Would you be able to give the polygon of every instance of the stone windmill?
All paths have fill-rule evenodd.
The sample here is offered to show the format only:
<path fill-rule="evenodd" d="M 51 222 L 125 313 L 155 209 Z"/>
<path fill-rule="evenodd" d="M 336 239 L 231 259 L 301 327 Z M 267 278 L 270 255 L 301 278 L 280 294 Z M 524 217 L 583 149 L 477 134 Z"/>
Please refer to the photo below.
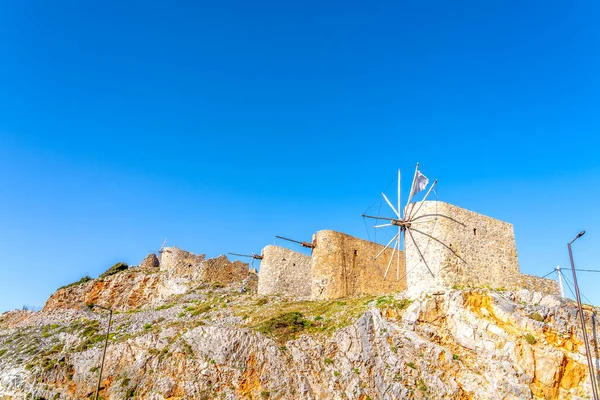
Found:
<path fill-rule="evenodd" d="M 429 184 L 429 179 L 419 171 L 419 164 L 417 163 L 415 167 L 415 171 L 408 199 L 405 207 L 402 207 L 401 188 L 401 170 L 398 170 L 397 183 L 397 193 L 396 206 L 391 202 L 384 192 L 380 193 L 393 213 L 395 217 L 374 216 L 363 214 L 364 218 L 387 221 L 382 224 L 375 225 L 374 228 L 378 229 L 391 227 L 398 230 L 394 236 L 376 256 L 375 259 L 379 258 L 391 245 L 393 249 L 384 274 L 384 279 L 386 278 L 393 261 L 396 257 L 396 279 L 400 280 L 401 253 L 404 249 L 404 246 L 407 232 L 414 242 L 412 230 L 416 230 L 413 225 L 426 221 L 426 219 L 415 217 L 437 183 L 437 179 L 430 186 L 422 200 L 417 203 L 411 203 L 414 195 L 426 189 Z M 417 245 L 417 249 L 422 260 L 425 261 L 423 254 Z M 432 275 L 434 274 L 429 270 Z"/>

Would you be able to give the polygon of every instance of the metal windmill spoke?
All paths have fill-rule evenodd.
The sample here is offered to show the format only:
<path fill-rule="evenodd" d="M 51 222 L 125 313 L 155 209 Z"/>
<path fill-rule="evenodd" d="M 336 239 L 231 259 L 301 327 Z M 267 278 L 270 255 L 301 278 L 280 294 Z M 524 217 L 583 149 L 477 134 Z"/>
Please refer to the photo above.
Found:
<path fill-rule="evenodd" d="M 387 224 L 375 225 L 374 228 L 380 228 L 389 226 L 393 226 L 393 224 L 389 223 Z"/>
<path fill-rule="evenodd" d="M 376 260 L 389 246 L 396 238 L 398 234 L 396 234 L 388 243 L 375 257 Z"/>
<path fill-rule="evenodd" d="M 411 237 L 412 241 L 418 251 L 419 254 L 422 260 L 426 266 L 431 275 L 435 278 L 435 276 L 429 267 L 419 247 L 416 242 L 412 233 L 410 229 L 408 229 L 408 232 Z"/>
<path fill-rule="evenodd" d="M 402 229 L 399 228 L 398 236 L 397 241 L 398 252 L 397 253 L 397 264 L 396 273 L 397 281 L 399 281 L 399 277 L 400 259 L 400 242 L 402 234 Z"/>
<path fill-rule="evenodd" d="M 392 254 L 389 260 L 386 270 L 384 274 L 384 279 L 385 279 L 387 275 L 392 262 L 394 257 L 395 252 L 396 254 L 397 241 L 394 245 Z"/>
<path fill-rule="evenodd" d="M 466 263 L 466 262 L 453 248 L 449 247 L 449 246 L 433 236 L 427 233 L 415 228 L 411 228 L 412 230 L 421 234 L 437 242 L 453 253 L 454 255 L 462 261 Z"/>
<path fill-rule="evenodd" d="M 387 203 L 397 216 L 399 218 L 400 218 L 400 214 L 399 213 L 389 200 L 386 195 L 383 192 L 381 193 L 383 197 Z"/>

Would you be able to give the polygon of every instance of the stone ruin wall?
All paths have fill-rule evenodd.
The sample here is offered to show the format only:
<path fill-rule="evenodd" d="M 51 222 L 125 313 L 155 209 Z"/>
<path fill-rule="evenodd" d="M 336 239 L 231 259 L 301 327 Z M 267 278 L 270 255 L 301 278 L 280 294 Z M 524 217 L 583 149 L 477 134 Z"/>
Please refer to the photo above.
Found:
<path fill-rule="evenodd" d="M 175 246 L 176 247 L 165 247 L 160 255 L 160 270 L 166 272 L 169 277 L 173 277 L 186 278 L 194 280 L 202 280 L 202 271 L 200 266 L 206 258 L 205 254 L 196 255 L 188 251 L 182 250 Z"/>
<path fill-rule="evenodd" d="M 522 274 L 516 274 L 511 276 L 506 277 L 504 286 L 503 287 L 510 290 L 514 290 L 525 289 L 531 292 L 538 292 L 544 295 L 553 295 L 560 296 L 560 289 L 557 280 L 548 279 L 530 275 Z"/>
<path fill-rule="evenodd" d="M 316 247 L 313 249 L 311 273 L 312 277 L 311 298 L 315 300 L 320 299 L 330 299 L 362 294 L 385 294 L 405 290 L 406 286 L 404 256 L 400 254 L 399 280 L 397 280 L 396 269 L 396 255 L 385 280 L 384 274 L 393 250 L 388 249 L 375 261 L 375 257 L 384 246 L 371 242 L 359 239 L 342 233 L 330 230 L 322 230 L 315 234 Z"/>
<path fill-rule="evenodd" d="M 216 258 L 205 260 L 201 265 L 202 273 L 204 281 L 226 285 L 236 282 L 241 282 L 247 279 L 251 275 L 255 275 L 255 273 L 249 271 L 249 265 L 240 261 L 236 261 L 230 262 L 224 254 Z"/>
<path fill-rule="evenodd" d="M 408 287 L 426 288 L 430 287 L 475 286 L 488 286 L 493 288 L 506 287 L 507 277 L 520 274 L 513 228 L 511 224 L 442 202 L 426 201 L 418 212 L 405 241 L 406 257 L 408 268 L 407 281 Z M 419 249 L 423 256 L 419 255 Z"/>
<path fill-rule="evenodd" d="M 251 282 L 257 280 L 256 274 L 250 270 L 248 264 L 238 261 L 230 262 L 224 254 L 216 258 L 206 259 L 205 254 L 197 255 L 180 249 L 176 247 L 168 247 L 163 249 L 160 260 L 160 270 L 166 272 L 170 278 L 183 278 L 196 281 L 201 281 L 211 283 L 218 283 L 226 285 L 236 282 L 248 281 L 250 287 L 257 285 Z"/>
<path fill-rule="evenodd" d="M 258 293 L 262 295 L 274 295 L 276 294 L 298 298 L 309 298 L 311 294 L 311 281 L 310 277 L 311 271 L 311 257 L 282 247 L 272 245 L 268 245 L 263 249 L 258 284 Z"/>
<path fill-rule="evenodd" d="M 133 267 L 101 279 L 97 278 L 84 283 L 59 289 L 49 297 L 44 307 L 45 311 L 57 309 L 78 308 L 83 304 L 96 303 L 110 307 L 117 311 L 125 311 L 154 304 L 172 295 L 184 293 L 189 287 L 189 283 L 195 281 L 213 283 L 219 283 L 224 285 L 239 282 L 251 291 L 256 291 L 258 277 L 255 272 L 249 270 L 248 264 L 237 261 L 231 262 L 223 255 L 213 259 L 205 259 L 205 255 L 196 255 L 175 247 L 163 249 L 160 262 L 153 253 L 142 261 L 138 267 Z"/>

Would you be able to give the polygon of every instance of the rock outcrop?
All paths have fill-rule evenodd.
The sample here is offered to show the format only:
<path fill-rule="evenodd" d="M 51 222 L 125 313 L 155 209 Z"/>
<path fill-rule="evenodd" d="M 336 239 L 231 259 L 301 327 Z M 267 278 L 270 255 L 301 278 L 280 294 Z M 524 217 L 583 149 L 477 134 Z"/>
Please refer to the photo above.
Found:
<path fill-rule="evenodd" d="M 451 289 L 419 293 L 410 298 L 403 294 L 391 296 L 365 296 L 336 300 L 294 302 L 284 298 L 259 296 L 255 293 L 240 291 L 238 285 L 224 286 L 199 281 L 188 286 L 184 292 L 114 315 L 102 382 L 101 396 L 106 399 L 422 399 L 568 399 L 591 398 L 591 389 L 576 308 L 572 301 L 523 290 L 515 293 L 481 289 Z M 94 393 L 107 316 L 75 308 L 49 306 L 50 302 L 42 312 L 11 312 L 0 315 L 0 398 L 20 399 L 36 398 L 85 399 Z M 107 283 L 90 282 L 76 292 L 85 295 L 94 292 L 104 301 L 102 290 L 116 291 L 117 282 Z M 588 307 L 585 311 L 596 364 L 598 360 L 598 336 L 594 318 L 595 309 Z M 137 282 L 144 290 L 152 286 L 134 272 L 123 272 L 122 281 Z M 186 276 L 196 273 L 183 264 Z"/>
<path fill-rule="evenodd" d="M 121 312 L 158 305 L 169 297 L 186 293 L 192 285 L 202 283 L 224 285 L 238 283 L 252 290 L 256 290 L 256 273 L 248 269 L 248 264 L 237 261 L 231 262 L 224 255 L 211 259 L 206 259 L 205 255 L 196 255 L 175 247 L 163 249 L 160 262 L 154 253 L 146 257 L 138 267 L 133 267 L 106 277 L 67 286 L 58 290 L 50 297 L 43 308 L 45 312 L 68 308 L 79 308 L 91 303 L 97 303 Z"/>

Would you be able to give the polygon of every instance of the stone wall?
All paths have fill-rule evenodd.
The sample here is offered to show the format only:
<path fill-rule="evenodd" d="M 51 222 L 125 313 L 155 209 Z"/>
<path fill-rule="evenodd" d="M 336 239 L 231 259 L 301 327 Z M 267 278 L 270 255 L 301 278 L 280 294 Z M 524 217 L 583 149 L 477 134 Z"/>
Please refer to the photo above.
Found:
<path fill-rule="evenodd" d="M 549 279 L 523 274 L 514 274 L 516 275 L 506 277 L 503 287 L 510 290 L 516 290 L 525 289 L 531 292 L 538 292 L 544 295 L 553 295 L 560 296 L 560 291 L 558 283 L 556 280 Z"/>
<path fill-rule="evenodd" d="M 396 271 L 397 262 L 395 258 L 386 279 L 384 274 L 393 250 L 387 249 L 376 261 L 375 257 L 383 247 L 379 244 L 359 239 L 339 232 L 328 230 L 323 230 L 316 233 L 313 243 L 317 243 L 312 254 L 312 276 L 311 299 L 325 299 L 338 298 L 360 294 L 383 294 L 406 290 L 404 255 L 400 254 L 400 267 L 397 276 Z"/>
<path fill-rule="evenodd" d="M 180 249 L 176 247 L 168 247 L 163 249 L 160 260 L 160 270 L 165 272 L 171 278 L 182 278 L 197 281 L 201 281 L 213 283 L 220 283 L 226 285 L 235 282 L 240 282 L 248 278 L 250 272 L 248 264 L 238 261 L 230 262 L 224 254 L 216 258 L 206 260 L 205 254 L 197 255 Z"/>
<path fill-rule="evenodd" d="M 407 272 L 407 283 L 409 288 L 416 288 L 464 286 L 506 287 L 505 277 L 519 274 L 516 244 L 513 229 L 511 224 L 442 202 L 426 201 L 416 215 L 405 241 Z"/>
<path fill-rule="evenodd" d="M 226 285 L 236 282 L 241 282 L 248 278 L 250 272 L 249 269 L 249 264 L 239 261 L 230 262 L 224 254 L 216 258 L 206 260 L 201 263 L 202 279 L 204 281 Z"/>
<path fill-rule="evenodd" d="M 311 268 L 311 258 L 303 254 L 284 248 L 272 245 L 268 245 L 263 249 L 258 284 L 258 293 L 262 295 L 272 295 L 277 294 L 299 298 L 308 298 L 311 294 L 310 280 Z"/>
<path fill-rule="evenodd" d="M 201 268 L 201 264 L 206 258 L 204 254 L 196 255 L 190 252 L 182 250 L 177 247 L 165 247 L 162 252 L 160 258 L 160 270 L 166 272 L 171 277 L 175 277 L 186 278 L 194 280 L 203 280 Z"/>

